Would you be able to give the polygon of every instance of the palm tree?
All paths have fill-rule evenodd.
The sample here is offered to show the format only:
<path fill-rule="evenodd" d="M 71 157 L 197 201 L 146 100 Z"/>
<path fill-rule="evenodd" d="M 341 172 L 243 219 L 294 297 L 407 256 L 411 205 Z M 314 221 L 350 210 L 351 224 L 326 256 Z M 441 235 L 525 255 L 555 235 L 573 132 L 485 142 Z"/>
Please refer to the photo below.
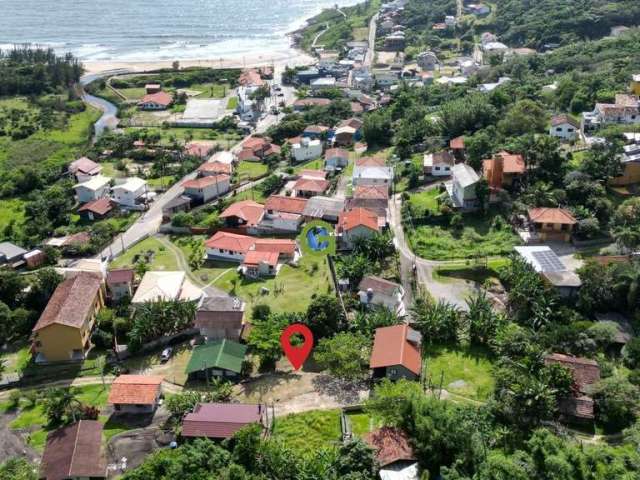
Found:
<path fill-rule="evenodd" d="M 636 228 L 629 226 L 623 226 L 618 228 L 613 232 L 613 236 L 616 242 L 620 247 L 622 251 L 630 252 L 640 244 L 640 231 Z"/>

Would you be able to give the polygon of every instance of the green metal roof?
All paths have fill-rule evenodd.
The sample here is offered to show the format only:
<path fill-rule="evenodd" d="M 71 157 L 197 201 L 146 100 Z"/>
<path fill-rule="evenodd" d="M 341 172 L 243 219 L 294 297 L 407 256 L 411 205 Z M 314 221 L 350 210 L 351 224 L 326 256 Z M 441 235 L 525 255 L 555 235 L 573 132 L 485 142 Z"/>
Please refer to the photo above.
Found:
<path fill-rule="evenodd" d="M 187 374 L 212 368 L 224 369 L 240 374 L 247 347 L 241 344 L 225 339 L 208 342 L 194 348 L 192 355 L 186 369 Z"/>

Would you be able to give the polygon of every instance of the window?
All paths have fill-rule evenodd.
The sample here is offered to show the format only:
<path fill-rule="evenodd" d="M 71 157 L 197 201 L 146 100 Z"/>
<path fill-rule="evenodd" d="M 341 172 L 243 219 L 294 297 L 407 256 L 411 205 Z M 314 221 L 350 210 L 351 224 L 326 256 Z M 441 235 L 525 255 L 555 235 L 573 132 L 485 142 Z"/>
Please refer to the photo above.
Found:
<path fill-rule="evenodd" d="M 435 167 L 434 168 L 435 171 L 440 171 L 440 167 L 437 166 Z"/>
<path fill-rule="evenodd" d="M 562 132 L 562 127 L 557 127 L 556 130 L 556 132 Z"/>
<path fill-rule="evenodd" d="M 390 368 L 388 372 L 390 376 L 391 375 L 397 375 L 398 372 L 396 368 Z"/>

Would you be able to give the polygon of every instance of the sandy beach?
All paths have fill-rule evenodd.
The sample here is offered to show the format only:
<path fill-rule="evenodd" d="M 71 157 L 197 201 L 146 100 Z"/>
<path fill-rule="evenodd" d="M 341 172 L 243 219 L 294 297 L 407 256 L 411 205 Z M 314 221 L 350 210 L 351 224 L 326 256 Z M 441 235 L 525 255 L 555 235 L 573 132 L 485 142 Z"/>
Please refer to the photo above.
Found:
<path fill-rule="evenodd" d="M 272 65 L 277 68 L 291 67 L 313 64 L 314 58 L 302 51 L 292 48 L 288 53 L 266 51 L 260 54 L 254 54 L 245 56 L 210 59 L 178 59 L 181 68 L 197 66 L 219 68 L 245 68 Z M 125 69 L 136 72 L 142 72 L 172 67 L 173 61 L 125 61 L 110 60 L 106 61 L 87 61 L 83 62 L 87 74 L 94 74 L 107 71 Z"/>

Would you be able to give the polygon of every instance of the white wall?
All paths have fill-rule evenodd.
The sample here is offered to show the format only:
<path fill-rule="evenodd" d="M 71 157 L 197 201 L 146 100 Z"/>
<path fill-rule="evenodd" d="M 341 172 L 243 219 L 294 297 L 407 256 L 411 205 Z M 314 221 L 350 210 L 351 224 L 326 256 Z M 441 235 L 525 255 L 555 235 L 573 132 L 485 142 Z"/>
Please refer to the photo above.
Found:
<path fill-rule="evenodd" d="M 107 185 L 97 190 L 91 190 L 81 186 L 76 187 L 76 193 L 79 203 L 85 203 L 93 201 L 103 197 L 107 196 L 110 187 L 108 183 Z"/>
<path fill-rule="evenodd" d="M 228 250 L 222 250 L 215 248 L 206 248 L 206 254 L 209 259 L 222 259 L 232 261 L 242 262 L 244 259 L 244 254 L 237 252 L 232 252 Z"/>
<path fill-rule="evenodd" d="M 549 135 L 559 138 L 567 140 L 571 140 L 576 138 L 577 133 L 577 129 L 573 125 L 567 124 L 563 124 L 556 126 L 551 126 L 549 131 Z"/>

